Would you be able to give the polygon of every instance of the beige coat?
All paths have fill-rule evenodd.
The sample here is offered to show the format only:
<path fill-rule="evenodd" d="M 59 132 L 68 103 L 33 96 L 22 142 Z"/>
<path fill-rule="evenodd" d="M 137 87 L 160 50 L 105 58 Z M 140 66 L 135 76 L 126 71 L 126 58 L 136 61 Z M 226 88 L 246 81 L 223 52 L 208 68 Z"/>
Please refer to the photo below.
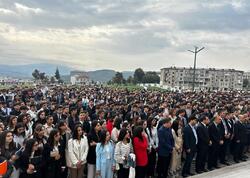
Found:
<path fill-rule="evenodd" d="M 174 137 L 175 146 L 172 153 L 172 156 L 170 164 L 170 172 L 172 173 L 176 171 L 181 168 L 181 156 L 183 144 L 183 138 L 182 129 L 178 129 L 178 137 L 176 134 L 174 130 L 172 128 L 173 139 Z"/>

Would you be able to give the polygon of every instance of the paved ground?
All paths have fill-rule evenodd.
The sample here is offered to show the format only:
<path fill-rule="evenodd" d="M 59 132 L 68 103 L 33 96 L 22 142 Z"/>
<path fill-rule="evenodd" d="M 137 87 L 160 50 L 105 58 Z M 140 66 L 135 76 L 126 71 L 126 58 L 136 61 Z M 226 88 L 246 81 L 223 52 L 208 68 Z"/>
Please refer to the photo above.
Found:
<path fill-rule="evenodd" d="M 233 161 L 232 156 L 231 156 L 227 159 L 229 160 L 228 162 L 232 165 L 230 166 L 226 166 L 219 163 L 217 164 L 222 168 L 214 170 L 213 171 L 201 174 L 198 174 L 194 176 L 190 177 L 191 178 L 250 178 L 250 153 L 248 153 L 247 156 L 249 157 L 247 162 L 241 162 L 237 164 Z M 168 178 L 182 178 L 181 173 L 181 171 L 176 174 L 177 175 L 172 176 L 168 176 Z M 191 168 L 191 172 L 194 173 L 195 173 L 195 161 L 193 161 Z"/>
<path fill-rule="evenodd" d="M 198 175 L 192 176 L 192 178 L 250 178 L 250 161 L 246 161 L 248 162 L 244 162 L 225 167 L 209 172 Z"/>

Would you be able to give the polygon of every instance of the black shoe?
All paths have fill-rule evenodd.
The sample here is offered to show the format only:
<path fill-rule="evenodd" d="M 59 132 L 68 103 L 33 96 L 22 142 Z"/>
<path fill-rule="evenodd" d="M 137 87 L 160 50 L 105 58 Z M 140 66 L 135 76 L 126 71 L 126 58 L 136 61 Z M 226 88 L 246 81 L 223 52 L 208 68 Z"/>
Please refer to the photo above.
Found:
<path fill-rule="evenodd" d="M 209 171 L 213 171 L 215 169 L 211 167 L 212 168 L 208 168 Z"/>
<path fill-rule="evenodd" d="M 235 164 L 236 163 L 239 163 L 239 160 L 234 159 Z"/>
<path fill-rule="evenodd" d="M 189 175 L 187 174 L 182 174 L 182 177 L 186 178 L 184 177 L 189 177 Z"/>
<path fill-rule="evenodd" d="M 196 175 L 193 173 L 188 173 L 188 175 L 192 176 Z"/>
<path fill-rule="evenodd" d="M 246 159 L 250 158 L 246 155 L 241 156 Z"/>
<path fill-rule="evenodd" d="M 198 174 L 202 174 L 204 172 L 202 171 L 196 171 Z"/>
<path fill-rule="evenodd" d="M 222 167 L 216 166 L 213 168 L 220 169 Z"/>
<path fill-rule="evenodd" d="M 204 169 L 203 172 L 209 172 L 209 170 L 208 169 Z"/>
<path fill-rule="evenodd" d="M 244 162 L 247 161 L 247 160 L 243 158 L 239 160 L 242 161 Z"/>
<path fill-rule="evenodd" d="M 229 166 L 230 164 L 227 162 L 221 162 L 221 164 Z"/>

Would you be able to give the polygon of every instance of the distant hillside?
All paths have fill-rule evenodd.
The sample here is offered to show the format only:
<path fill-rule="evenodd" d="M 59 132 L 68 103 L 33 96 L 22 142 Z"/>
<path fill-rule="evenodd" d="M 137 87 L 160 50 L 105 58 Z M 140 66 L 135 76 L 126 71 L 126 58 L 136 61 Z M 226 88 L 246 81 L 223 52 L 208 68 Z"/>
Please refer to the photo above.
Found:
<path fill-rule="evenodd" d="M 68 75 L 72 68 L 65 66 L 61 65 L 51 64 L 42 63 L 40 64 L 36 64 L 18 65 L 0 65 L 0 76 L 16 77 L 21 78 L 27 78 L 32 77 L 32 71 L 33 73 L 34 69 L 38 69 L 39 71 L 44 72 L 49 75 L 54 75 L 55 72 L 57 67 L 58 67 L 61 75 Z"/>
<path fill-rule="evenodd" d="M 48 75 L 54 75 L 57 67 L 59 68 L 59 71 L 62 78 L 62 80 L 70 82 L 70 71 L 74 70 L 75 69 L 62 65 L 40 63 L 42 64 L 38 64 L 18 65 L 0 65 L 0 77 L 3 76 L 13 77 L 18 78 L 32 78 L 32 73 L 34 69 L 38 69 L 39 71 L 44 72 Z M 106 69 L 103 70 L 89 71 L 88 74 L 91 80 L 96 81 L 102 82 L 106 82 L 110 80 L 115 76 L 116 72 L 117 71 Z M 134 76 L 133 75 L 134 72 L 127 71 L 123 72 L 122 72 L 125 79 L 126 79 L 130 76 Z"/>

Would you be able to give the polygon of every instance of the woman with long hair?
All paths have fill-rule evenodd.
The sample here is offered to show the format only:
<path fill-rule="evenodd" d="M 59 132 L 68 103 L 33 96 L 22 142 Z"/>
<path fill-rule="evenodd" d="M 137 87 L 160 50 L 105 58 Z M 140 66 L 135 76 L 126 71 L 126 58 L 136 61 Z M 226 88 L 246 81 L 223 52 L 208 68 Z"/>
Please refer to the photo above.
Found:
<path fill-rule="evenodd" d="M 62 173 L 62 178 L 67 178 L 68 176 L 68 168 L 66 167 L 66 163 L 68 159 L 68 142 L 71 137 L 71 134 L 69 129 L 67 125 L 67 122 L 63 120 L 61 120 L 60 122 L 59 120 L 58 126 L 57 126 L 61 136 L 60 143 L 62 150 L 62 156 L 61 158 L 62 162 L 62 166 L 65 167 L 65 168 Z"/>
<path fill-rule="evenodd" d="M 128 178 L 129 176 L 129 171 L 128 160 L 129 154 L 133 152 L 133 147 L 130 141 L 130 134 L 128 129 L 124 128 L 123 127 L 120 131 L 118 138 L 118 142 L 116 145 L 115 149 L 115 153 L 114 158 L 116 162 L 119 166 L 118 172 L 117 175 L 118 178 Z"/>
<path fill-rule="evenodd" d="M 147 121 L 147 126 L 146 130 L 148 137 L 149 150 L 148 155 L 148 162 L 147 175 L 150 177 L 154 177 L 154 175 L 156 164 L 156 156 L 158 145 L 158 136 L 156 126 L 157 122 L 155 118 L 149 117 Z"/>
<path fill-rule="evenodd" d="M 145 178 L 146 176 L 146 170 L 148 162 L 148 158 L 147 151 L 148 145 L 147 138 L 146 138 L 144 133 L 143 132 L 143 128 L 142 126 L 138 126 L 134 128 L 133 133 L 133 140 L 134 150 L 136 157 L 136 167 L 135 169 L 136 173 L 135 178 Z"/>
<path fill-rule="evenodd" d="M 114 122 L 113 128 L 111 134 L 111 138 L 114 143 L 117 143 L 120 129 L 121 129 L 122 119 L 118 118 L 116 118 Z"/>
<path fill-rule="evenodd" d="M 13 137 L 14 137 L 13 139 L 15 143 L 20 145 L 22 148 L 23 144 L 23 143 L 26 137 L 25 134 L 25 128 L 23 123 L 17 123 L 17 124 L 13 132 Z"/>
<path fill-rule="evenodd" d="M 11 131 L 5 131 L 0 134 L 0 157 L 4 159 L 9 161 L 9 163 L 13 165 L 13 170 L 12 174 L 10 178 L 19 178 L 19 176 L 20 172 L 18 168 L 19 168 L 18 160 L 21 152 L 19 151 L 20 147 L 16 144 L 15 143 L 13 139 L 13 135 Z"/>
<path fill-rule="evenodd" d="M 45 125 L 46 121 L 46 112 L 42 110 L 38 112 L 37 117 L 38 119 L 37 120 L 33 125 L 33 130 L 35 128 L 37 124 L 40 124 Z"/>
<path fill-rule="evenodd" d="M 7 130 L 12 131 L 14 131 L 15 128 L 17 123 L 17 116 L 12 115 L 11 117 L 10 115 L 9 124 L 8 122 Z"/>
<path fill-rule="evenodd" d="M 49 141 L 45 144 L 43 152 L 43 157 L 45 161 L 46 166 L 45 169 L 45 178 L 61 178 L 61 174 L 63 170 L 62 165 L 61 159 L 62 155 L 62 151 L 60 145 L 60 134 L 59 130 L 55 129 L 53 129 L 50 133 L 48 140 Z"/>
<path fill-rule="evenodd" d="M 82 178 L 83 176 L 84 166 L 86 163 L 89 146 L 88 147 L 88 142 L 87 137 L 83 135 L 83 130 L 81 126 L 82 125 L 76 125 L 74 130 L 73 132 L 72 139 L 69 140 L 68 145 L 68 151 L 69 165 L 68 165 L 70 172 L 70 178 Z"/>
<path fill-rule="evenodd" d="M 20 159 L 21 167 L 22 172 L 20 178 L 40 178 L 42 175 L 42 168 L 43 164 L 42 159 L 42 155 L 40 151 L 38 149 L 38 142 L 35 140 L 37 139 L 28 139 L 25 145 L 25 149 Z"/>
<path fill-rule="evenodd" d="M 96 149 L 96 174 L 98 178 L 111 178 L 113 177 L 113 173 L 115 169 L 114 150 L 114 145 L 112 141 L 110 140 L 111 138 L 109 132 L 106 130 L 101 130 L 100 133 L 100 143 L 97 144 Z"/>
<path fill-rule="evenodd" d="M 37 124 L 34 131 L 32 139 L 33 138 L 35 138 L 37 141 L 39 145 L 38 146 L 39 150 L 42 152 L 46 143 L 47 143 L 47 138 L 45 136 L 45 127 L 43 125 L 39 124 Z"/>
<path fill-rule="evenodd" d="M 95 120 L 93 121 L 92 122 L 92 128 L 89 134 L 88 135 L 89 151 L 87 156 L 88 170 L 88 174 L 87 178 L 95 178 L 96 168 L 96 146 L 98 142 L 100 142 L 100 135 L 101 126 L 99 122 L 100 121 Z"/>
<path fill-rule="evenodd" d="M 21 123 L 23 123 L 25 130 L 25 134 L 28 138 L 32 136 L 32 130 L 33 132 L 32 127 L 32 123 L 29 122 L 31 122 L 30 119 L 30 115 L 28 114 L 21 114 L 20 116 L 19 114 L 17 121 Z"/>
<path fill-rule="evenodd" d="M 174 175 L 178 172 L 177 171 L 181 169 L 181 159 L 182 155 L 183 139 L 182 127 L 181 125 L 182 121 L 180 119 L 176 119 L 172 124 L 172 133 L 174 140 L 175 146 L 172 152 L 172 155 L 170 165 L 170 174 Z"/>

